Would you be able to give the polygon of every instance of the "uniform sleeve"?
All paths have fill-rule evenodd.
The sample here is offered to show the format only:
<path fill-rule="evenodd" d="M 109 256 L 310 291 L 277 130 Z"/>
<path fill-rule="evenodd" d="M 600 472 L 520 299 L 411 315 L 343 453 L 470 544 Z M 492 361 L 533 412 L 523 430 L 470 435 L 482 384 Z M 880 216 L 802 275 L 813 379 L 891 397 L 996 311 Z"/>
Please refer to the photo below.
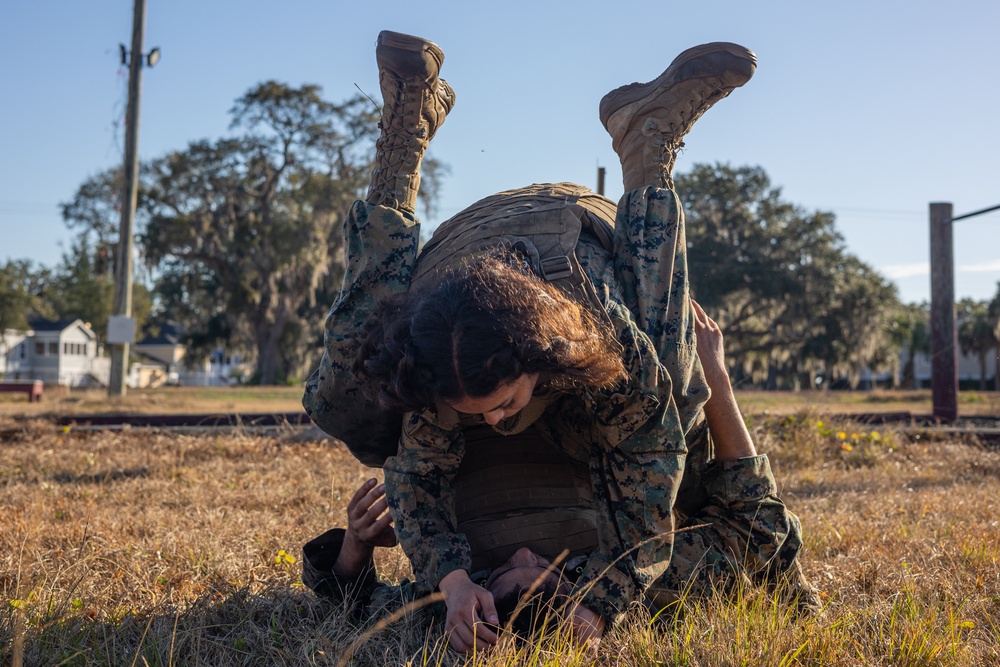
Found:
<path fill-rule="evenodd" d="M 591 446 L 590 469 L 598 520 L 598 548 L 587 561 L 576 585 L 584 605 L 613 623 L 619 621 L 632 602 L 643 600 L 648 587 L 663 574 L 670 560 L 674 525 L 672 509 L 684 467 L 683 437 L 680 442 L 663 436 L 679 431 L 675 409 L 667 402 L 637 430 L 620 442 L 598 441 Z"/>
<path fill-rule="evenodd" d="M 340 527 L 328 531 L 303 546 L 303 583 L 321 597 L 346 606 L 353 620 L 360 621 L 379 617 L 392 612 L 407 604 L 427 595 L 429 591 L 405 579 L 397 585 L 387 585 L 378 579 L 374 560 L 370 559 L 367 565 L 357 577 L 341 577 L 334 572 L 334 566 L 343 544 L 346 531 Z"/>
<path fill-rule="evenodd" d="M 457 569 L 471 571 L 471 549 L 465 536 L 457 532 L 454 490 L 451 482 L 464 455 L 464 439 L 459 428 L 446 429 L 431 423 L 422 413 L 410 413 L 404 421 L 403 434 L 397 455 L 387 460 L 384 467 L 387 500 L 394 520 L 397 537 L 412 566 L 417 582 L 433 590 L 444 576 Z"/>
<path fill-rule="evenodd" d="M 573 458 L 588 461 L 599 540 L 575 584 L 584 605 L 615 624 L 633 602 L 642 600 L 648 587 L 660 576 L 669 562 L 673 524 L 672 509 L 683 466 L 684 440 L 671 395 L 671 384 L 647 338 L 636 331 L 623 307 L 611 308 L 612 320 L 620 330 L 624 361 L 631 380 L 612 391 L 579 395 L 578 400 L 564 401 L 544 419 L 547 427 L 554 429 L 553 439 Z"/>

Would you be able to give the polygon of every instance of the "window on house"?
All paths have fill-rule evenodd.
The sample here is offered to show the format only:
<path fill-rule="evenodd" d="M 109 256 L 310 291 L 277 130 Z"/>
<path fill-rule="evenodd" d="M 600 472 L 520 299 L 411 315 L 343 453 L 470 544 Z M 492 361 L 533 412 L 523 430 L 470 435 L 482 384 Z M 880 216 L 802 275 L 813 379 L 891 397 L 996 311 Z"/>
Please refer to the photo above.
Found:
<path fill-rule="evenodd" d="M 85 356 L 88 354 L 87 349 L 88 345 L 85 343 L 81 345 L 82 351 L 81 349 L 81 354 Z"/>
<path fill-rule="evenodd" d="M 44 356 L 45 352 L 45 346 L 43 342 L 35 342 L 35 352 L 36 356 Z"/>
<path fill-rule="evenodd" d="M 20 358 L 23 359 L 27 356 L 26 355 L 27 343 L 23 343 L 19 346 L 20 350 Z"/>
<path fill-rule="evenodd" d="M 63 344 L 63 354 L 66 355 L 71 354 L 71 344 L 67 342 L 66 342 L 64 343 Z"/>
<path fill-rule="evenodd" d="M 49 354 L 55 356 L 59 354 L 59 349 L 58 342 L 50 342 L 48 346 L 48 350 Z"/>

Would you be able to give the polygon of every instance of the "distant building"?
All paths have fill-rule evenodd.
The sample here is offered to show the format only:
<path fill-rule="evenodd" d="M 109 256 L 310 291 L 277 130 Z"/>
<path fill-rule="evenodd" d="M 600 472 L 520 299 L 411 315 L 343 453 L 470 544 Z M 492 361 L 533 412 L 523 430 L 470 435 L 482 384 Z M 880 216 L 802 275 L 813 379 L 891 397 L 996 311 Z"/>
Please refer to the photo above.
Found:
<path fill-rule="evenodd" d="M 227 386 L 244 383 L 248 380 L 252 372 L 250 365 L 244 362 L 242 356 L 219 349 L 202 359 L 192 359 L 184 342 L 185 334 L 183 327 L 175 322 L 167 321 L 150 328 L 146 336 L 132 347 L 141 364 L 161 363 L 166 372 L 166 383 L 187 386 Z M 141 378 L 137 375 L 134 382 L 140 382 Z M 147 383 L 137 386 L 149 386 Z"/>
<path fill-rule="evenodd" d="M 982 372 L 977 354 L 963 354 L 959 349 L 957 370 L 960 390 L 975 390 L 980 388 Z M 932 367 L 930 355 L 924 352 L 918 352 L 914 355 L 913 374 L 917 389 L 928 389 L 932 387 Z M 858 389 L 870 389 L 874 386 L 888 388 L 893 386 L 893 378 L 891 373 L 874 374 L 869 368 L 863 368 L 859 375 Z M 997 358 L 1000 354 L 999 348 L 988 359 L 985 371 L 985 385 L 987 390 L 995 390 L 997 386 L 997 375 L 998 367 Z M 905 349 L 901 351 L 899 364 L 901 369 L 905 366 L 909 352 Z M 900 382 L 901 378 L 897 377 L 895 381 Z"/>
<path fill-rule="evenodd" d="M 1 347 L 0 372 L 8 380 L 25 380 L 38 379 L 46 383 L 77 387 L 100 384 L 101 380 L 94 374 L 100 365 L 96 360 L 101 356 L 97 336 L 89 326 L 80 319 L 55 321 L 32 317 L 27 331 L 9 331 L 3 333 L 3 343 Z"/>
<path fill-rule="evenodd" d="M 41 380 L 47 384 L 74 387 L 107 386 L 110 378 L 110 359 L 104 355 L 94 330 L 81 320 L 52 321 L 32 317 L 27 331 L 7 330 L 0 338 L 0 378 L 8 380 Z M 148 388 L 166 385 L 223 386 L 245 383 L 252 375 L 252 368 L 240 355 L 218 349 L 200 360 L 191 359 L 185 344 L 183 327 L 173 322 L 165 322 L 149 330 L 141 340 L 131 346 L 126 385 L 131 388 Z"/>
<path fill-rule="evenodd" d="M 0 376 L 5 376 L 22 365 L 28 354 L 29 345 L 23 343 L 32 332 L 7 329 L 0 337 Z"/>

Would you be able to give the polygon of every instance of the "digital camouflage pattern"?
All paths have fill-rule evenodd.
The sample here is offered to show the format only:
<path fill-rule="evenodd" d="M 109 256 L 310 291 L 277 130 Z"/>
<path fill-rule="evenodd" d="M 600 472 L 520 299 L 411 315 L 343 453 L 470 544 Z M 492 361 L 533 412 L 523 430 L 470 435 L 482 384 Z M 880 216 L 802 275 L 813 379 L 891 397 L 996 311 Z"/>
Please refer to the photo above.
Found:
<path fill-rule="evenodd" d="M 364 324 L 371 319 L 379 302 L 408 290 L 418 250 L 420 226 L 413 217 L 398 210 L 357 201 L 352 207 L 344 224 L 345 256 L 345 273 L 343 286 L 328 315 L 324 333 L 324 352 L 319 365 L 306 382 L 303 405 L 311 420 L 326 432 L 344 441 L 355 456 L 366 465 L 380 467 L 385 459 L 396 452 L 395 444 L 373 449 L 371 443 L 396 443 L 401 431 L 402 413 L 389 413 L 365 398 L 372 391 L 352 370 L 357 350 L 355 337 Z"/>
<path fill-rule="evenodd" d="M 583 236 L 577 254 L 605 306 L 620 343 L 629 380 L 614 390 L 598 393 L 564 394 L 537 419 L 537 428 L 572 458 L 588 463 L 598 513 L 598 544 L 577 584 L 585 605 L 613 622 L 664 572 L 671 555 L 672 510 L 685 463 L 685 434 L 693 427 L 709 394 L 695 349 L 694 321 L 690 309 L 683 216 L 677 196 L 672 190 L 648 188 L 628 193 L 619 204 L 611 254 Z M 385 463 L 386 489 L 399 540 L 411 561 L 417 578 L 432 587 L 454 569 L 471 569 L 471 552 L 466 538 L 455 529 L 453 478 L 465 452 L 462 423 L 438 411 L 428 410 L 406 416 L 399 453 Z"/>
<path fill-rule="evenodd" d="M 685 530 L 675 535 L 671 561 L 665 572 L 647 591 L 647 601 L 653 612 L 684 597 L 700 597 L 715 591 L 730 592 L 738 582 L 774 581 L 791 567 L 802 542 L 798 519 L 787 510 L 776 494 L 776 486 L 766 455 L 723 462 L 712 462 L 712 442 L 703 424 L 690 435 L 688 460 L 675 509 L 681 529 L 700 526 L 697 530 Z M 377 618 L 430 594 L 431 589 L 416 582 L 406 580 L 390 586 L 378 580 L 373 559 L 357 578 L 339 577 L 332 571 L 344 539 L 344 529 L 333 529 L 309 542 L 303 549 L 303 582 L 319 595 L 346 605 L 355 620 Z M 417 614 L 444 620 L 442 604 L 420 608 Z M 479 569 L 470 575 L 476 583 L 484 584 L 493 567 Z"/>
<path fill-rule="evenodd" d="M 707 428 L 702 424 L 689 434 L 687 462 L 674 510 L 677 527 L 670 562 L 665 572 L 646 593 L 654 609 L 663 608 L 684 596 L 703 597 L 715 591 L 726 593 L 733 591 L 741 583 L 776 583 L 797 564 L 796 557 L 803 543 L 799 518 L 789 511 L 777 495 L 777 487 L 766 454 L 726 461 L 714 461 L 713 443 Z"/>
<path fill-rule="evenodd" d="M 621 344 L 629 380 L 614 391 L 549 396 L 533 427 L 571 458 L 588 466 L 597 513 L 598 542 L 577 583 L 585 605 L 613 622 L 660 580 L 652 590 L 673 589 L 675 582 L 692 575 L 708 583 L 756 550 L 765 563 L 794 529 L 769 483 L 750 477 L 740 483 L 725 464 L 712 473 L 710 487 L 734 491 L 747 507 L 773 502 L 778 518 L 768 519 L 756 508 L 751 528 L 725 524 L 673 536 L 673 511 L 686 469 L 687 449 L 685 439 L 701 418 L 701 407 L 710 395 L 695 350 L 694 320 L 690 308 L 683 215 L 678 198 L 672 190 L 646 188 L 627 193 L 618 205 L 612 252 L 584 232 L 576 253 L 606 310 Z M 388 424 L 383 411 L 373 407 L 379 414 L 370 424 L 382 430 L 403 424 L 399 452 L 385 463 L 386 490 L 400 542 L 410 559 L 417 579 L 413 590 L 431 591 L 449 571 L 473 568 L 470 544 L 457 529 L 453 480 L 465 453 L 464 422 L 444 407 L 402 415 L 400 421 Z M 344 286 L 327 319 L 324 360 L 307 385 L 304 404 L 317 425 L 336 421 L 337 396 L 365 391 L 351 371 L 354 355 L 353 337 L 383 298 L 407 290 L 416 259 L 419 225 L 405 213 L 360 202 L 353 207 L 345 228 L 348 263 Z M 769 480 L 764 458 L 747 469 Z M 667 567 L 676 542 L 678 556 L 688 564 Z M 742 538 L 745 548 L 733 550 Z"/>

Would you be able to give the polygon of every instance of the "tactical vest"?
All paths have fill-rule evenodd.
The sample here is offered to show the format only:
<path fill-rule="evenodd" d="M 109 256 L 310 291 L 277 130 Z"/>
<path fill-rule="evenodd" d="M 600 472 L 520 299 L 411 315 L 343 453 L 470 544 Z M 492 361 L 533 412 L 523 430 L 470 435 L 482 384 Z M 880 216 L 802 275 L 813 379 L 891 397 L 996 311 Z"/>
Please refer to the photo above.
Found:
<path fill-rule="evenodd" d="M 587 465 L 572 459 L 543 437 L 534 426 L 515 436 L 503 436 L 484 424 L 465 430 L 466 453 L 452 482 L 455 493 L 457 529 L 466 536 L 472 552 L 472 571 L 495 568 L 503 564 L 518 548 L 525 547 L 551 560 L 567 549 L 570 557 L 589 554 L 598 547 L 597 522 L 592 488 Z"/>
<path fill-rule="evenodd" d="M 474 257 L 500 247 L 510 247 L 527 259 L 538 276 L 559 286 L 603 317 L 604 309 L 590 280 L 581 267 L 575 252 L 582 232 L 590 233 L 610 254 L 617 206 L 610 200 L 582 186 L 570 183 L 553 184 L 539 184 L 499 193 L 483 199 L 457 214 L 437 228 L 418 256 L 411 281 L 411 289 L 423 289 L 431 286 L 449 270 Z"/>

